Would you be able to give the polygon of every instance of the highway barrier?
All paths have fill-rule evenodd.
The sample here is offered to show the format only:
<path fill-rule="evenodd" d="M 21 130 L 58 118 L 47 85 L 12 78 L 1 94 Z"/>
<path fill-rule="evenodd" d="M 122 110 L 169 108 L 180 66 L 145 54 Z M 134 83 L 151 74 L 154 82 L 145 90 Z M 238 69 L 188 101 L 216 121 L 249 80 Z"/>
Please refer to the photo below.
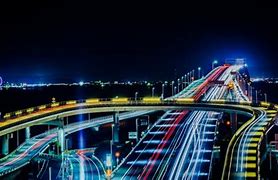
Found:
<path fill-rule="evenodd" d="M 159 97 L 144 97 L 133 99 L 135 98 L 120 97 L 118 98 L 94 98 L 77 100 L 73 100 L 58 102 L 51 103 L 25 109 L 19 110 L 12 112 L 6 112 L 2 118 L 4 120 L 6 120 L 15 118 L 29 114 L 39 112 L 37 111 L 51 110 L 51 108 L 55 108 L 65 106 L 89 105 L 106 105 L 113 104 L 115 105 L 120 104 L 118 105 L 125 104 L 139 104 L 137 105 L 143 104 L 141 105 L 148 104 L 167 104 L 171 103 L 182 104 L 192 103 L 196 101 L 192 98 L 181 98 L 167 99 L 162 99 Z M 222 99 L 218 100 L 213 100 L 208 103 L 222 104 L 233 104 L 248 105 L 248 106 L 252 105 L 251 102 L 230 102 L 223 100 L 225 99 Z M 260 105 L 266 107 L 270 106 L 270 104 L 265 102 L 261 102 Z M 278 109 L 278 106 L 275 105 L 274 108 Z M 203 103 L 207 103 L 208 102 L 201 102 Z"/>

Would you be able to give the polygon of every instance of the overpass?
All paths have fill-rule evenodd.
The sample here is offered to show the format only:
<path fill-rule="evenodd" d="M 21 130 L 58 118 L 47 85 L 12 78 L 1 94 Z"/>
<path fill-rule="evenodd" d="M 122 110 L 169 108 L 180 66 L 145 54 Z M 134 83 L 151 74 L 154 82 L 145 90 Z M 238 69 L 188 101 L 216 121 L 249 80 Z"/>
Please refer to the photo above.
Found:
<path fill-rule="evenodd" d="M 20 126 L 14 129 L 10 129 L 8 133 L 18 130 L 23 126 L 25 127 L 42 124 L 47 121 L 54 120 L 58 117 L 63 118 L 68 116 L 86 113 L 101 112 L 111 112 L 132 111 L 136 112 L 122 113 L 119 114 L 119 119 L 123 120 L 142 115 L 152 113 L 150 112 L 161 110 L 181 110 L 185 109 L 192 110 L 197 110 L 223 112 L 234 112 L 245 115 L 250 117 L 254 117 L 254 112 L 251 106 L 248 105 L 211 103 L 178 102 L 166 103 L 162 102 L 154 104 L 145 104 L 141 103 L 139 106 L 138 101 L 136 105 L 135 105 L 130 102 L 127 104 L 108 104 L 104 107 L 100 107 L 96 106 L 85 109 L 79 110 L 81 109 L 72 110 L 61 112 L 36 119 L 30 123 L 28 121 L 16 126 Z M 30 139 L 23 144 L 13 152 L 4 158 L 0 160 L 0 176 L 11 172 L 16 170 L 29 163 L 31 159 L 36 156 L 46 148 L 48 144 L 57 140 L 58 136 L 58 127 L 48 132 L 41 134 Z M 85 121 L 81 123 L 75 123 L 67 125 L 64 129 L 66 135 L 73 133 L 80 130 L 105 124 L 113 122 L 113 116 L 108 117 L 92 119 Z"/>
<path fill-rule="evenodd" d="M 262 141 L 268 128 L 270 127 L 277 118 L 277 108 L 269 109 L 264 102 L 262 107 L 254 107 L 253 109 L 257 116 L 254 116 L 237 130 L 230 142 L 226 154 L 226 158 L 222 175 L 222 179 L 260 179 L 260 170 L 261 160 L 264 154 L 261 148 Z"/>
<path fill-rule="evenodd" d="M 33 137 L 27 140 L 22 144 L 14 151 L 10 153 L 4 158 L 0 159 L 0 177 L 11 172 L 15 171 L 20 168 L 29 163 L 35 157 L 46 149 L 50 143 L 54 142 L 58 140 L 58 134 L 59 128 L 55 128 L 51 130 Z M 64 129 L 65 136 L 80 130 L 92 127 L 94 127 L 113 122 L 113 116 L 107 116 L 105 117 L 95 118 L 86 120 L 81 123 L 79 122 L 70 124 L 65 126 Z M 137 112 L 119 113 L 119 119 L 120 121 L 150 113 L 153 111 L 135 111 Z"/>
<path fill-rule="evenodd" d="M 26 128 L 26 137 L 30 136 L 29 133 L 29 126 L 42 123 L 53 120 L 62 119 L 56 114 L 51 114 L 65 110 L 69 111 L 58 115 L 63 116 L 66 114 L 66 116 L 82 113 L 82 114 L 86 113 L 82 110 L 73 111 L 74 108 L 89 107 L 90 105 L 99 106 L 112 106 L 121 104 L 122 105 L 126 104 L 130 105 L 135 103 L 126 98 L 116 98 L 111 100 L 107 102 L 107 100 L 92 99 L 77 101 L 70 101 L 45 105 L 40 106 L 10 113 L 4 114 L 4 122 L 0 126 L 4 131 L 1 132 L 4 134 L 19 129 Z M 143 98 L 141 102 L 136 99 L 135 102 L 136 105 L 153 104 L 155 105 L 160 103 L 164 104 L 169 102 L 165 101 L 158 98 Z M 190 86 L 184 89 L 192 93 L 195 99 L 189 98 L 183 98 L 182 100 L 178 100 L 178 102 L 191 102 L 196 100 L 195 95 L 200 96 L 204 88 L 193 87 L 195 88 L 194 92 L 192 91 Z M 215 76 L 228 67 L 225 66 L 214 69 L 212 74 L 202 78 L 206 80 L 201 84 L 204 85 L 208 80 L 212 80 L 216 78 Z M 7 145 L 8 139 L 5 134 L 2 139 L 4 147 L 8 146 Z M 63 131 L 61 127 L 58 134 L 60 140 L 63 141 Z M 127 107 L 123 108 L 117 109 L 117 111 L 126 110 L 133 110 Z M 117 118 L 113 120 L 116 124 L 116 128 L 118 122 Z M 91 112 L 93 110 L 89 108 L 87 112 Z M 114 129 L 113 132 L 117 132 L 117 128 Z M 94 112 L 101 112 L 101 110 L 93 111 Z M 173 103 L 173 100 L 169 101 Z M 139 107 L 142 109 L 145 107 Z M 41 117 L 44 116 L 45 115 L 48 117 Z M 146 108 L 149 109 L 149 107 Z"/>
<path fill-rule="evenodd" d="M 28 135 L 28 128 L 35 125 L 44 124 L 51 121 L 62 120 L 66 117 L 81 114 L 88 114 L 98 112 L 109 112 L 138 111 L 144 111 L 167 110 L 166 114 L 178 110 L 177 114 L 183 114 L 184 109 L 204 112 L 198 112 L 198 121 L 192 120 L 195 115 L 191 114 L 191 120 L 193 124 L 195 123 L 200 124 L 207 123 L 207 120 L 201 120 L 208 115 L 205 111 L 222 112 L 228 112 L 241 113 L 253 117 L 247 122 L 260 121 L 261 117 L 259 111 L 253 107 L 251 105 L 247 96 L 239 86 L 237 79 L 230 75 L 232 71 L 237 71 L 241 66 L 229 66 L 225 65 L 211 71 L 207 76 L 193 82 L 179 93 L 171 97 L 165 99 L 157 98 L 141 98 L 143 99 L 126 98 L 96 99 L 76 100 L 50 104 L 34 107 L 5 114 L 0 124 L 0 136 L 4 137 L 8 134 L 25 128 Z M 235 85 L 237 99 L 230 102 L 223 99 L 224 96 L 229 95 L 225 86 L 228 85 L 232 80 Z M 58 128 L 52 136 L 48 136 L 48 140 L 45 136 L 41 139 L 47 139 L 46 141 L 39 141 L 40 145 L 47 145 L 51 141 L 55 140 L 58 130 Z M 216 81 L 223 81 L 224 86 L 210 86 L 211 82 Z M 175 167 L 185 168 L 183 163 L 181 163 L 177 158 Z M 4 170 L 2 174 L 15 170 L 11 167 Z M 115 119 L 110 119 L 110 121 L 102 121 L 102 123 L 113 122 L 115 123 Z M 181 157 L 186 157 L 189 155 L 184 153 L 179 155 Z M 75 129 L 80 125 L 74 124 L 71 129 Z M 92 120 L 90 126 L 90 127 L 96 125 Z M 188 133 L 184 135 L 190 138 L 192 137 Z M 236 132 L 239 133 L 244 128 L 241 128 Z M 173 120 L 178 118 L 178 116 L 173 116 Z M 228 152 L 230 152 L 231 146 L 229 144 Z M 45 148 L 42 148 L 37 151 L 40 152 Z M 227 159 L 225 167 L 229 164 Z M 193 162 L 199 162 L 196 158 Z M 70 131 L 65 130 L 66 133 L 70 133 Z M 189 126 L 189 129 L 196 131 Z M 154 151 L 153 155 L 158 155 Z M 31 155 L 29 159 L 34 158 Z M 181 176 L 178 173 L 176 177 Z M 273 121 L 269 118 L 269 122 Z M 230 172 L 234 170 L 231 168 Z M 266 111 L 264 108 L 262 111 Z M 204 133 L 207 133 L 205 129 Z M 247 140 L 241 141 L 246 142 Z M 236 149 L 237 147 L 231 148 Z"/>

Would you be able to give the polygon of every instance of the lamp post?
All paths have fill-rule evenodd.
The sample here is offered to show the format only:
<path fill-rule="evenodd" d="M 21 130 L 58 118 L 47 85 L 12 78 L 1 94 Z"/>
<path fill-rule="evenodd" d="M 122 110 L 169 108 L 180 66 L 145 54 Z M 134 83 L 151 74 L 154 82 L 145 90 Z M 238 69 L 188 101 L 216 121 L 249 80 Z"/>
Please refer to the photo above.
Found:
<path fill-rule="evenodd" d="M 111 125 L 112 129 L 111 127 L 112 131 L 112 137 L 110 141 L 110 148 L 111 160 L 110 158 L 111 166 L 111 172 L 113 169 L 113 143 L 114 135 L 113 137 L 114 131 L 113 133 L 114 125 L 114 124 Z"/>
<path fill-rule="evenodd" d="M 179 94 L 180 84 L 180 79 L 176 80 L 178 81 L 178 92 Z"/>
<path fill-rule="evenodd" d="M 152 90 L 152 97 L 154 97 L 154 93 L 155 87 L 153 87 Z"/>
<path fill-rule="evenodd" d="M 196 80 L 195 79 L 195 70 L 193 68 L 192 72 L 193 76 L 192 74 L 192 81 Z"/>
<path fill-rule="evenodd" d="M 265 93 L 264 92 L 265 102 L 267 102 L 267 94 Z"/>
<path fill-rule="evenodd" d="M 212 71 L 214 69 L 214 65 L 218 63 L 217 59 L 216 61 L 215 59 L 212 63 Z"/>
<path fill-rule="evenodd" d="M 187 75 L 185 73 L 184 78 L 184 87 L 186 87 L 187 83 Z"/>
<path fill-rule="evenodd" d="M 175 85 L 174 90 L 174 94 L 176 94 L 177 87 Z"/>
<path fill-rule="evenodd" d="M 187 73 L 187 81 L 189 85 L 190 82 L 190 73 Z"/>
<path fill-rule="evenodd" d="M 256 89 L 255 94 L 256 101 L 255 101 L 257 105 L 258 101 L 258 91 Z"/>
<path fill-rule="evenodd" d="M 135 102 L 137 102 L 138 92 L 135 92 Z"/>
<path fill-rule="evenodd" d="M 117 167 L 119 163 L 120 152 L 116 152 L 115 154 L 117 163 Z"/>
<path fill-rule="evenodd" d="M 164 88 L 165 86 L 163 82 L 162 86 L 162 90 L 161 93 L 162 91 L 161 98 L 164 99 Z"/>
<path fill-rule="evenodd" d="M 201 72 L 199 71 L 201 71 L 201 67 L 198 67 L 198 78 L 199 80 L 201 76 Z"/>
<path fill-rule="evenodd" d="M 174 82 L 173 80 L 171 86 L 172 84 L 172 97 L 174 94 Z"/>
<path fill-rule="evenodd" d="M 184 89 L 184 85 L 183 87 L 184 81 L 184 77 L 182 75 L 181 80 L 182 91 Z"/>
<path fill-rule="evenodd" d="M 138 123 L 139 119 L 140 118 L 136 118 L 136 142 L 140 141 L 139 140 L 139 121 Z"/>

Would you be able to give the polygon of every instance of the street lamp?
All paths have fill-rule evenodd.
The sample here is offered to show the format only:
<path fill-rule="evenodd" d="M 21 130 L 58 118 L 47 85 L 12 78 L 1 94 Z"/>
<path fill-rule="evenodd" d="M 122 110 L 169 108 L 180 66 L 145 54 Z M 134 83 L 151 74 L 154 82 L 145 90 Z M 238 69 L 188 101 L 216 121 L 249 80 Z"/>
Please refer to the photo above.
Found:
<path fill-rule="evenodd" d="M 175 85 L 174 90 L 174 94 L 176 94 L 177 87 Z"/>
<path fill-rule="evenodd" d="M 256 90 L 255 92 L 255 96 L 256 100 L 255 98 L 256 101 L 255 101 L 257 105 L 258 101 L 258 91 Z"/>
<path fill-rule="evenodd" d="M 185 86 L 186 88 L 187 82 L 187 75 L 185 73 L 184 77 L 185 81 L 184 79 Z"/>
<path fill-rule="evenodd" d="M 187 81 L 189 85 L 190 82 L 190 73 L 187 73 Z"/>
<path fill-rule="evenodd" d="M 183 87 L 184 81 L 184 77 L 182 75 L 181 79 L 182 91 L 184 88 Z"/>
<path fill-rule="evenodd" d="M 180 85 L 180 79 L 176 80 L 178 81 L 178 91 L 179 93 Z"/>
<path fill-rule="evenodd" d="M 116 158 L 117 163 L 117 167 L 119 163 L 120 152 L 116 152 L 115 155 L 117 159 Z"/>
<path fill-rule="evenodd" d="M 164 99 L 164 86 L 166 85 L 162 84 L 162 91 L 161 98 Z"/>
<path fill-rule="evenodd" d="M 192 74 L 192 81 L 195 80 L 195 70 L 193 68 L 192 72 L 193 76 Z"/>
<path fill-rule="evenodd" d="M 135 92 L 135 102 L 137 102 L 138 92 Z"/>
<path fill-rule="evenodd" d="M 264 92 L 265 102 L 267 102 L 267 94 L 265 93 Z"/>
<path fill-rule="evenodd" d="M 174 94 L 174 82 L 173 80 L 171 86 L 172 84 L 172 97 Z"/>
<path fill-rule="evenodd" d="M 200 79 L 201 75 L 200 70 L 201 72 L 201 67 L 198 67 L 198 79 Z"/>
<path fill-rule="evenodd" d="M 152 97 L 154 97 L 154 93 L 155 87 L 153 87 L 152 90 Z"/>
<path fill-rule="evenodd" d="M 212 63 L 212 71 L 214 69 L 214 65 L 218 63 L 217 59 L 216 61 L 215 59 Z"/>
<path fill-rule="evenodd" d="M 112 137 L 110 141 L 110 152 L 111 158 L 110 156 L 111 160 L 110 158 L 111 168 L 111 172 L 113 169 L 113 145 L 114 135 L 113 137 L 114 133 L 114 124 L 111 125 L 112 133 Z"/>

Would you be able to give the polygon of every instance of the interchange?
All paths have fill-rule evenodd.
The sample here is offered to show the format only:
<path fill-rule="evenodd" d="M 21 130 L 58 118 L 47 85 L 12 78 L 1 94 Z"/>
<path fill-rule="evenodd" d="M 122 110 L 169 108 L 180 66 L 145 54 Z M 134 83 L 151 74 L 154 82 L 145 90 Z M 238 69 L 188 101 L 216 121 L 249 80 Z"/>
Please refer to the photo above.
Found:
<path fill-rule="evenodd" d="M 172 135 L 176 140 L 171 142 L 166 152 L 170 152 L 170 154 L 174 154 L 173 149 L 182 146 L 172 168 L 175 168 L 169 176 L 174 179 L 183 178 L 183 179 L 192 178 L 195 176 L 209 175 L 205 173 L 201 174 L 194 171 L 198 171 L 197 163 L 201 163 L 200 158 L 202 155 L 201 151 L 208 153 L 212 152 L 208 149 L 202 149 L 203 144 L 201 136 L 202 132 L 207 133 L 205 126 L 197 126 L 201 124 L 208 124 L 209 119 L 213 119 L 213 115 L 216 112 L 211 112 L 211 116 L 207 111 L 201 111 L 185 112 L 179 109 L 176 113 L 176 117 L 174 113 L 172 118 L 173 124 L 168 122 L 164 119 L 160 119 L 156 122 L 160 123 L 166 121 L 161 124 L 156 124 L 158 129 L 157 132 L 162 133 L 166 131 L 168 135 L 163 141 L 157 140 L 151 141 L 146 140 L 144 143 L 150 145 L 152 142 L 157 148 L 144 149 L 147 152 L 152 153 L 151 164 L 148 162 L 145 171 L 138 177 L 143 179 L 148 177 L 152 174 L 157 175 L 160 177 L 166 177 L 165 173 L 169 167 L 169 165 L 159 164 L 159 168 L 154 172 L 151 172 L 154 166 L 153 161 L 157 161 L 161 157 L 163 161 L 170 162 L 171 160 L 161 153 L 167 145 L 166 141 L 168 141 Z M 165 104 L 175 101 L 175 105 L 180 105 L 190 103 L 193 101 L 197 101 L 203 96 L 202 101 L 208 102 L 221 99 L 224 96 L 226 87 L 215 87 L 207 88 L 208 84 L 216 79 L 223 80 L 226 86 L 232 79 L 229 73 L 234 70 L 227 66 L 217 68 L 204 78 L 196 81 L 197 85 L 195 86 L 192 84 L 179 93 L 179 95 L 174 98 L 165 98 L 169 101 L 161 102 Z M 180 159 L 187 159 L 189 150 L 183 152 L 182 149 L 190 149 L 185 143 L 190 139 L 194 151 L 199 152 L 187 165 L 181 163 Z M 90 103 L 97 107 L 106 106 L 133 105 L 140 105 L 138 102 L 124 101 L 122 102 L 118 102 L 119 104 L 107 102 L 99 102 Z M 252 132 L 252 127 L 259 128 L 266 123 L 260 124 L 264 119 L 259 115 L 256 120 L 252 123 L 248 127 L 240 137 L 245 137 L 244 134 Z M 53 114 L 62 110 L 69 111 L 75 106 L 80 107 L 84 106 L 84 102 L 81 104 L 67 104 L 64 106 L 52 107 L 57 108 Z M 238 139 L 240 150 L 235 153 L 241 155 L 247 148 L 241 148 L 248 145 L 248 139 Z M 161 101 L 155 100 L 151 102 L 144 102 L 144 98 L 141 105 L 160 105 Z M 246 162 L 243 156 L 239 156 L 235 158 L 240 162 L 240 169 L 244 169 L 244 162 Z M 248 101 L 242 91 L 237 90 L 240 101 Z M 191 102 L 176 102 L 180 98 L 187 98 Z M 184 140 L 179 140 L 183 138 L 181 135 L 176 137 L 174 131 L 182 132 Z M 38 113 L 37 115 L 29 114 L 31 118 L 42 115 Z M 155 136 L 154 131 L 148 131 L 151 135 Z M 191 134 L 191 133 L 184 134 L 186 131 L 195 132 Z M 178 114 L 182 112 L 184 116 L 180 117 Z M 174 110 L 165 112 L 172 114 Z M 160 173 L 158 169 L 162 169 L 164 173 Z M 136 151 L 142 153 L 143 149 Z M 183 144 L 178 143 L 178 141 L 183 141 Z M 87 102 L 85 102 L 85 106 L 89 106 Z M 47 114 L 51 110 L 45 110 Z M 0 123 L 0 127 L 6 125 Z M 20 121 L 25 118 L 19 117 Z M 139 161 L 137 162 L 142 163 L 147 161 Z M 238 88 L 237 82 L 235 81 L 236 87 Z M 271 118 L 266 122 L 271 122 Z M 233 171 L 232 166 L 229 171 Z M 191 169 L 193 173 L 188 173 Z M 192 119 L 197 116 L 196 120 Z M 255 123 L 259 126 L 254 126 Z M 236 69 L 238 67 L 231 67 Z M 262 111 L 266 111 L 264 108 Z M 13 121 L 8 119 L 7 121 Z M 185 122 L 188 122 L 187 126 Z M 247 138 L 250 135 L 246 135 Z M 255 142 L 259 143 L 259 140 Z M 208 132 L 210 133 L 214 130 Z M 144 141 L 142 141 L 143 145 Z M 136 162 L 132 162 L 131 164 Z"/>
<path fill-rule="evenodd" d="M 210 172 L 204 173 L 200 172 L 200 168 L 196 170 L 197 164 L 201 164 L 209 162 L 209 158 L 204 160 L 199 157 L 202 150 L 208 152 L 212 152 L 212 145 L 209 149 L 205 149 L 204 145 L 199 135 L 208 133 L 205 131 L 198 132 L 198 126 L 207 123 L 205 116 L 208 116 L 208 112 L 194 112 L 193 113 L 183 122 L 190 122 L 188 127 L 183 124 L 177 124 L 180 126 L 186 127 L 186 134 L 183 135 L 186 139 L 180 139 L 179 133 L 177 133 L 178 138 L 174 136 L 174 141 L 169 141 L 170 138 L 166 139 L 170 142 L 165 141 L 165 137 L 169 137 L 169 131 L 171 127 L 165 132 L 165 136 L 161 138 L 160 142 L 152 155 L 147 158 L 141 155 L 145 151 L 149 151 L 152 147 L 148 147 L 151 141 L 141 150 L 139 155 L 135 157 L 135 160 L 130 160 L 130 158 L 126 164 L 123 163 L 115 173 L 115 178 L 128 179 L 138 178 L 139 179 L 146 179 L 155 177 L 173 179 L 182 179 L 193 178 L 193 175 L 198 176 L 204 175 L 208 177 Z M 232 66 L 230 67 L 224 66 L 217 69 L 207 77 L 201 81 L 203 82 L 197 88 L 193 86 L 194 90 L 186 89 L 175 96 L 187 97 L 185 98 L 192 96 L 194 100 L 198 100 L 204 92 L 209 81 L 217 80 L 223 80 L 226 86 L 232 79 L 230 76 L 231 71 L 237 71 L 241 66 Z M 223 88 L 212 87 L 202 100 L 209 101 L 222 98 L 223 93 L 219 93 L 220 89 L 223 92 Z M 145 166 L 142 166 L 143 171 L 139 171 L 140 168 L 136 167 L 136 161 L 141 162 L 145 162 Z M 168 148 L 163 149 L 163 151 L 169 152 L 171 153 L 165 153 L 161 155 L 162 150 L 161 146 L 165 148 L 165 143 L 170 144 Z M 187 159 L 190 159 L 190 155 L 194 154 L 198 154 L 196 158 L 192 157 L 189 163 L 185 163 Z M 175 160 L 170 160 L 171 155 L 177 153 Z M 213 124 L 209 124 L 213 127 L 216 127 L 216 118 Z M 153 174 L 151 171 L 156 164 L 156 170 Z M 189 148 L 193 146 L 193 153 L 191 153 Z M 166 164 L 164 163 L 165 159 L 165 156 L 168 156 Z M 137 172 L 135 174 L 133 166 L 135 166 Z M 158 156 L 162 156 L 162 159 L 157 160 Z M 214 134 L 214 131 L 207 131 L 210 133 Z M 172 125 L 176 125 L 175 120 L 172 124 Z M 176 146 L 171 147 L 172 144 L 176 144 Z M 213 137 L 212 139 L 206 141 L 213 141 Z M 155 135 L 153 132 L 152 139 Z M 167 169 L 170 165 L 172 168 Z M 161 132 L 161 129 L 156 130 Z M 195 136 L 198 136 L 197 141 Z M 177 151 L 178 147 L 181 150 Z M 159 143 L 159 140 L 155 141 Z M 126 159 L 133 157 L 131 156 Z M 181 140 L 182 145 L 180 143 Z M 130 167 L 126 166 L 130 165 Z"/>

